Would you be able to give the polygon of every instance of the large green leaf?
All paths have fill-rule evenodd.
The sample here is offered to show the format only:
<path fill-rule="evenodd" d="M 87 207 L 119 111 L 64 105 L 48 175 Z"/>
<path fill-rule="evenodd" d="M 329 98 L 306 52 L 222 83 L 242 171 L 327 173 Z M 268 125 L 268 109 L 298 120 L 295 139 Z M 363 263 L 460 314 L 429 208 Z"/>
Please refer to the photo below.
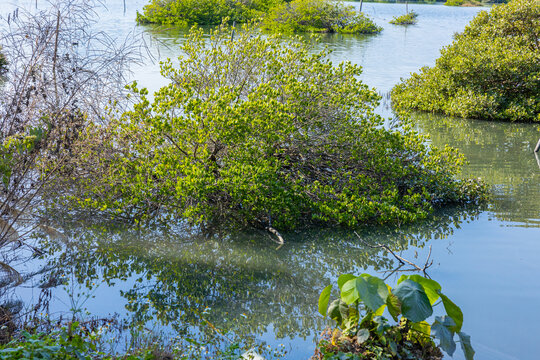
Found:
<path fill-rule="evenodd" d="M 339 276 L 337 281 L 340 291 L 342 291 L 342 288 L 345 283 L 352 279 L 356 278 L 356 276 L 351 274 L 343 274 Z"/>
<path fill-rule="evenodd" d="M 458 334 L 461 330 L 463 322 L 463 314 L 460 308 L 455 304 L 446 296 L 439 291 L 440 296 L 448 316 L 449 316 L 455 321 L 455 326 L 451 329 Z"/>
<path fill-rule="evenodd" d="M 356 277 L 344 283 L 341 289 L 341 299 L 348 304 L 354 303 L 356 301 L 360 299 L 360 295 L 359 294 L 356 283 L 357 278 Z M 365 281 L 362 278 L 361 281 Z"/>
<path fill-rule="evenodd" d="M 383 305 L 385 305 L 388 294 L 388 290 L 384 281 L 377 277 L 366 274 L 361 274 L 363 275 L 350 280 L 343 284 L 341 295 L 342 300 L 349 304 L 350 304 L 360 299 L 371 311 L 375 312 Z"/>
<path fill-rule="evenodd" d="M 328 316 L 332 319 L 334 320 L 341 326 L 343 319 L 342 313 L 344 312 L 342 308 L 343 307 L 343 303 L 341 299 L 337 299 L 331 302 L 330 305 L 328 309 Z"/>
<path fill-rule="evenodd" d="M 463 351 L 465 355 L 466 360 L 473 360 L 475 352 L 471 345 L 470 336 L 462 332 L 458 332 L 458 335 L 460 339 L 460 344 Z"/>
<path fill-rule="evenodd" d="M 368 274 L 363 274 L 358 278 L 363 278 L 365 281 L 365 283 L 357 282 L 358 290 L 361 298 L 364 303 L 369 308 L 375 313 L 381 306 L 385 305 L 389 292 L 387 286 L 382 279 Z"/>
<path fill-rule="evenodd" d="M 320 314 L 324 317 L 326 317 L 327 313 L 328 305 L 329 302 L 332 285 L 328 285 L 328 286 L 324 288 L 319 297 L 318 304 L 318 309 Z"/>
<path fill-rule="evenodd" d="M 408 279 L 406 279 L 394 288 L 393 293 L 399 300 L 401 304 L 401 311 L 405 317 L 414 322 L 420 322 L 432 315 L 433 311 L 432 307 L 426 294 L 423 287 L 418 283 Z"/>
<path fill-rule="evenodd" d="M 425 321 L 421 321 L 423 322 L 414 322 L 410 323 L 410 325 L 411 329 L 415 331 L 420 335 L 425 338 L 429 338 L 431 334 L 431 326 Z"/>
<path fill-rule="evenodd" d="M 401 303 L 397 297 L 391 292 L 390 292 L 387 298 L 386 303 L 389 312 L 395 321 L 399 321 L 397 317 L 401 314 Z"/>
<path fill-rule="evenodd" d="M 431 334 L 440 341 L 440 346 L 442 350 L 443 350 L 451 356 L 452 356 L 456 349 L 456 344 L 453 339 L 454 333 L 450 328 L 451 326 L 455 325 L 453 321 L 448 317 L 445 316 L 441 317 L 436 317 L 435 321 L 431 327 Z"/>
<path fill-rule="evenodd" d="M 414 281 L 420 284 L 424 289 L 429 300 L 432 306 L 439 298 L 439 293 L 441 289 L 441 285 L 437 282 L 431 279 L 428 279 L 419 275 L 402 275 L 398 281 L 398 284 L 407 279 Z"/>

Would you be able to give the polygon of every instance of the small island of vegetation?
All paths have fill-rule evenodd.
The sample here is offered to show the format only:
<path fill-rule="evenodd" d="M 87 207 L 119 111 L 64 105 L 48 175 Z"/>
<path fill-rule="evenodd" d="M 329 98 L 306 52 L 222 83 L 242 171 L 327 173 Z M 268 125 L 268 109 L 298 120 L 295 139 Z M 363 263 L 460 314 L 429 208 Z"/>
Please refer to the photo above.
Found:
<path fill-rule="evenodd" d="M 271 9 L 264 22 L 264 28 L 275 32 L 288 33 L 311 32 L 320 32 L 359 33 L 368 34 L 381 32 L 382 28 L 378 26 L 370 19 L 362 13 L 357 13 L 352 6 L 346 6 L 339 2 L 323 0 L 295 0 L 290 3 L 284 3 Z"/>
<path fill-rule="evenodd" d="M 459 117 L 492 120 L 521 121 L 540 121 L 540 45 L 538 41 L 540 34 L 540 7 L 536 0 L 514 0 L 507 4 L 494 6 L 492 10 L 480 12 L 461 34 L 456 35 L 453 43 L 442 50 L 441 55 L 434 67 L 425 67 L 406 80 L 395 86 L 392 92 L 392 99 L 395 107 L 440 113 Z"/>
<path fill-rule="evenodd" d="M 196 2 L 189 0 L 172 0 L 164 2 L 156 0 L 152 0 L 152 2 L 144 7 L 144 14 L 137 13 L 137 23 L 142 24 L 171 24 L 180 26 L 203 25 L 220 25 L 225 18 L 230 23 L 243 23 L 256 20 L 263 20 L 263 27 L 269 31 L 286 33 L 311 32 L 370 34 L 381 32 L 382 28 L 377 26 L 373 21 L 363 14 L 355 11 L 353 7 L 344 5 L 341 1 L 319 0 L 259 0 L 246 2 L 216 1 L 205 0 Z"/>
<path fill-rule="evenodd" d="M 415 11 L 411 11 L 401 16 L 393 17 L 393 18 L 390 22 L 391 24 L 398 25 L 412 25 L 417 23 L 417 19 L 418 15 Z"/>

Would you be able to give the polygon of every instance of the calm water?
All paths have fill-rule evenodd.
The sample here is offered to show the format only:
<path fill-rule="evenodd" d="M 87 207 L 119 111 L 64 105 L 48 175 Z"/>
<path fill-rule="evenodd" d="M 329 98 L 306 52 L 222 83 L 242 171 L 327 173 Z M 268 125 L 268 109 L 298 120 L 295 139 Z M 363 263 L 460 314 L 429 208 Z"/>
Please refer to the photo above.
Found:
<path fill-rule="evenodd" d="M 196 331 L 202 315 L 218 327 L 241 334 L 252 334 L 274 346 L 284 343 L 289 359 L 306 359 L 313 353 L 314 341 L 324 324 L 316 312 L 316 300 L 321 289 L 342 273 L 370 273 L 388 277 L 393 284 L 399 275 L 387 273 L 398 265 L 383 253 L 362 245 L 353 233 L 325 229 L 296 234 L 285 234 L 287 244 L 279 249 L 262 233 L 214 236 L 210 239 L 188 236 L 182 231 L 148 230 L 144 232 L 101 224 L 79 224 L 69 219 L 59 220 L 67 236 L 77 242 L 67 248 L 52 238 L 47 244 L 53 259 L 50 265 L 71 285 L 53 289 L 52 312 L 67 312 L 70 307 L 85 308 L 92 314 L 103 315 L 117 313 L 130 322 L 152 324 L 174 335 Z M 442 284 L 444 292 L 462 307 L 465 317 L 463 330 L 471 336 L 478 359 L 537 359 L 540 315 L 536 308 L 540 302 L 540 163 L 532 151 L 540 134 L 538 125 L 489 123 L 417 114 L 415 118 L 418 129 L 431 135 L 432 143 L 439 146 L 449 144 L 460 149 L 470 160 L 462 175 L 481 177 L 493 186 L 493 200 L 485 210 L 451 209 L 438 213 L 430 221 L 399 229 L 366 229 L 360 234 L 365 241 L 384 243 L 419 263 L 424 262 L 431 245 L 433 263 L 429 275 Z M 419 15 L 418 26 L 401 27 L 387 24 L 391 18 L 404 12 L 404 5 L 365 3 L 363 10 L 385 28 L 381 34 L 373 36 L 328 35 L 323 37 L 321 45 L 333 49 L 332 60 L 348 60 L 364 67 L 363 80 L 384 94 L 403 77 L 423 66 L 433 64 L 442 46 L 450 43 L 454 32 L 461 31 L 480 9 L 476 8 L 453 8 L 435 5 L 410 5 Z M 122 15 L 122 2 L 109 3 L 109 11 L 102 11 L 101 28 L 120 36 L 132 30 L 142 31 L 159 46 L 152 48 L 157 57 L 176 57 L 185 33 L 179 30 L 134 26 L 134 14 L 145 2 L 137 0 L 128 2 L 127 15 Z M 133 78 L 153 90 L 164 84 L 157 63 L 134 68 Z M 21 291 L 21 298 L 28 303 L 38 298 L 40 289 L 30 287 Z M 378 109 L 386 116 L 392 115 L 387 105 Z M 459 348 L 453 358 L 462 359 Z"/>

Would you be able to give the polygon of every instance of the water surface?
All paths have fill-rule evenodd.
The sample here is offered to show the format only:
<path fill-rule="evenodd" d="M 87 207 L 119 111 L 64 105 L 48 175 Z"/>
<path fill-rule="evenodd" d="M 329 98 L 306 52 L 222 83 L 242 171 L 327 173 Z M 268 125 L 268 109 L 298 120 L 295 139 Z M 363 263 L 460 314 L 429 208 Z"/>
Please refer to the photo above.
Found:
<path fill-rule="evenodd" d="M 336 279 L 339 274 L 368 272 L 388 277 L 389 283 L 395 283 L 399 275 L 388 273 L 398 265 L 388 254 L 365 245 L 353 233 L 332 228 L 285 235 L 287 243 L 279 249 L 265 233 L 217 235 L 211 237 L 187 236 L 185 232 L 150 229 L 144 231 L 107 224 L 79 223 L 72 219 L 58 219 L 72 245 L 66 247 L 52 238 L 47 242 L 51 265 L 69 285 L 53 289 L 52 312 L 66 312 L 71 307 L 86 308 L 91 314 L 104 315 L 117 312 L 127 321 L 161 327 L 171 334 L 195 333 L 203 315 L 219 328 L 235 331 L 239 334 L 252 334 L 274 346 L 284 343 L 289 359 L 306 359 L 312 354 L 318 333 L 325 325 L 316 311 L 316 300 L 321 289 Z M 364 228 L 359 235 L 368 243 L 383 243 L 418 263 L 423 263 L 431 246 L 434 263 L 429 270 L 431 277 L 441 283 L 446 294 L 462 307 L 465 317 L 463 330 L 471 336 L 478 359 L 536 359 L 539 315 L 535 308 L 540 302 L 540 196 L 540 162 L 531 151 L 540 136 L 538 125 L 493 123 L 414 114 L 418 130 L 431 135 L 431 142 L 437 146 L 451 145 L 460 149 L 471 162 L 465 167 L 463 177 L 480 177 L 493 186 L 493 199 L 486 209 L 449 209 L 439 212 L 430 220 L 404 228 Z M 454 32 L 461 31 L 480 9 L 446 7 L 438 5 L 408 5 L 419 14 L 418 25 L 405 27 L 388 24 L 392 17 L 404 13 L 404 4 L 364 3 L 363 11 L 385 28 L 381 34 L 372 36 L 324 35 L 320 44 L 333 50 L 331 57 L 336 62 L 347 60 L 361 65 L 364 69 L 362 80 L 382 93 L 386 93 L 403 77 L 423 66 L 433 65 L 441 47 L 451 43 Z M 185 30 L 134 26 L 134 13 L 144 5 L 142 0 L 128 1 L 127 14 L 123 15 L 122 2 L 108 3 L 109 10 L 101 10 L 100 28 L 120 37 L 133 30 L 144 32 L 154 45 L 151 49 L 158 58 L 179 56 L 178 46 L 185 38 Z M 159 64 L 148 61 L 144 66 L 135 68 L 132 77 L 153 91 L 166 83 L 159 75 Z M 23 300 L 30 302 L 39 295 L 40 289 L 28 288 L 20 292 Z M 378 108 L 386 116 L 392 115 L 389 106 Z M 462 359 L 459 348 L 454 358 Z M 28 3 L 20 0 L 15 5 Z"/>

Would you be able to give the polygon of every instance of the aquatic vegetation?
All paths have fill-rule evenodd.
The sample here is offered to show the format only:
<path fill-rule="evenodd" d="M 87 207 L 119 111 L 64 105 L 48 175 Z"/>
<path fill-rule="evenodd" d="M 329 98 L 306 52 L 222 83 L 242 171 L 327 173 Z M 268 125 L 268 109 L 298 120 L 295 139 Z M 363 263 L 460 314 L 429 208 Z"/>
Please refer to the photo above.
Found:
<path fill-rule="evenodd" d="M 178 66 L 169 61 L 162 63 L 162 73 L 171 82 L 156 93 L 151 103 L 146 90 L 131 86 L 134 96 L 140 97 L 136 105 L 106 126 L 89 129 L 86 144 L 80 145 L 77 167 L 85 169 L 78 182 L 71 189 L 74 206 L 93 209 L 133 219 L 182 219 L 205 227 L 225 222 L 237 226 L 292 228 L 322 223 L 356 226 L 363 223 L 404 223 L 427 217 L 435 207 L 452 203 L 477 202 L 486 191 L 480 182 L 455 180 L 464 158 L 450 147 L 440 150 L 426 145 L 425 138 L 419 135 L 404 121 L 399 128 L 389 129 L 383 128 L 384 119 L 374 113 L 380 97 L 358 79 L 362 69 L 347 62 L 334 66 L 326 57 L 326 52 L 311 54 L 313 44 L 299 38 L 288 42 L 277 36 L 263 36 L 254 28 L 247 26 L 231 41 L 231 29 L 223 26 L 214 31 L 210 42 L 206 41 L 201 30 L 193 29 L 187 41 L 183 44 Z"/>
<path fill-rule="evenodd" d="M 513 0 L 507 4 L 494 6 L 489 12 L 483 11 L 476 16 L 461 34 L 457 34 L 452 44 L 442 49 L 434 67 L 425 67 L 393 88 L 392 95 L 394 107 L 441 113 L 466 118 L 514 121 L 540 121 L 540 74 L 540 46 L 538 42 L 540 31 L 540 7 L 535 0 Z"/>
<path fill-rule="evenodd" d="M 320 294 L 318 308 L 322 316 L 327 316 L 336 322 L 337 329 L 327 334 L 319 344 L 316 354 L 316 359 L 339 359 L 341 353 L 353 353 L 360 354 L 369 359 L 392 358 L 425 359 L 441 359 L 441 355 L 432 339 L 437 339 L 441 349 L 452 356 L 456 349 L 454 338 L 457 335 L 466 360 L 474 359 L 474 353 L 469 336 L 461 331 L 463 323 L 463 314 L 460 308 L 441 292 L 441 286 L 436 281 L 417 275 L 404 275 L 400 277 L 396 286 L 392 288 L 379 278 L 368 274 L 357 275 L 345 274 L 338 277 L 339 297 L 330 303 L 332 285 L 328 285 Z M 433 315 L 433 309 L 439 299 L 447 314 L 443 316 L 436 316 L 434 322 L 430 325 L 425 320 Z M 389 325 L 388 320 L 382 316 L 386 309 L 397 325 Z"/>
<path fill-rule="evenodd" d="M 444 4 L 444 5 L 449 6 L 482 6 L 482 2 L 481 1 L 471 0 L 447 0 Z"/>
<path fill-rule="evenodd" d="M 372 20 L 362 13 L 357 13 L 352 6 L 346 6 L 342 3 L 325 0 L 295 0 L 289 3 L 284 3 L 271 9 L 263 24 L 266 29 L 276 32 L 287 33 L 310 32 L 324 32 L 357 33 L 370 34 L 379 32 L 383 29 L 376 25 Z"/>
<path fill-rule="evenodd" d="M 143 8 L 143 14 L 137 13 L 137 22 L 140 24 L 152 23 L 177 25 L 181 26 L 202 25 L 218 25 L 222 23 L 223 19 L 228 18 L 230 22 L 243 23 L 250 20 L 254 20 L 263 17 L 271 7 L 283 3 L 283 0 L 259 0 L 243 1 L 221 0 L 170 0 L 166 1 L 158 0 L 153 0 Z"/>
<path fill-rule="evenodd" d="M 393 18 L 390 22 L 391 24 L 400 25 L 407 25 L 416 24 L 418 15 L 415 11 L 411 11 L 406 14 L 400 16 L 394 17 Z"/>
<path fill-rule="evenodd" d="M 220 25 L 226 18 L 229 23 L 245 23 L 249 21 L 264 19 L 264 27 L 268 30 L 287 33 L 304 32 L 331 32 L 354 33 L 377 33 L 383 30 L 364 14 L 356 13 L 351 6 L 346 6 L 341 2 L 337 2 L 326 0 L 295 0 L 291 1 L 279 0 L 236 1 L 226 0 L 215 1 L 211 0 L 198 1 L 192 0 L 180 0 L 162 1 L 154 0 L 144 7 L 143 14 L 137 13 L 137 23 L 142 24 L 154 23 L 161 24 L 170 24 L 182 26 L 201 25 Z"/>

